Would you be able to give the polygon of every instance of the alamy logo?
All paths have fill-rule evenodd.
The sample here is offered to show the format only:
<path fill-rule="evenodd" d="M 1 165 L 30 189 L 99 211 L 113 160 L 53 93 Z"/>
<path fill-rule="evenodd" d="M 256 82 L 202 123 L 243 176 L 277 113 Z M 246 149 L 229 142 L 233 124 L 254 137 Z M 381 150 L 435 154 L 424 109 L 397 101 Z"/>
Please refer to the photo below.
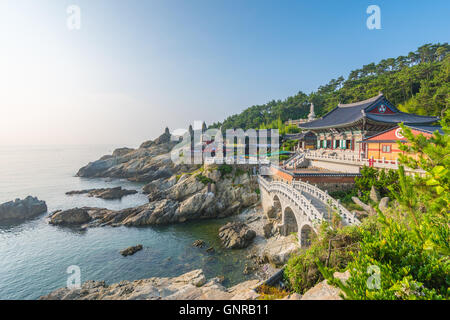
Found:
<path fill-rule="evenodd" d="M 81 10 L 79 6 L 75 5 L 71 5 L 69 6 L 68 6 L 66 11 L 68 15 L 67 20 L 67 28 L 72 31 L 73 30 L 80 30 L 81 28 Z"/>
<path fill-rule="evenodd" d="M 366 283 L 368 288 L 371 290 L 377 290 L 381 289 L 381 278 L 380 276 L 381 272 L 379 267 L 375 265 L 370 265 L 367 269 L 367 273 L 370 274 L 369 278 L 368 278 Z"/>
<path fill-rule="evenodd" d="M 206 129 L 201 121 L 194 121 L 194 129 L 190 128 L 189 130 L 178 129 L 173 132 L 185 132 L 182 134 L 171 134 L 171 140 L 179 143 L 171 150 L 171 158 L 174 163 L 179 164 L 201 164 L 205 163 L 228 164 L 267 164 L 272 163 L 278 165 L 279 157 L 279 133 L 278 129 L 265 129 L 261 130 L 249 129 L 245 131 L 242 129 L 227 129 L 224 137 L 221 130 L 214 128 Z"/>
<path fill-rule="evenodd" d="M 379 6 L 377 5 L 371 5 L 367 7 L 366 13 L 370 15 L 367 19 L 366 24 L 368 29 L 371 30 L 377 29 L 381 29 L 381 10 Z"/>
<path fill-rule="evenodd" d="M 72 265 L 67 268 L 66 272 L 70 275 L 67 280 L 66 284 L 68 289 L 77 289 L 81 288 L 81 270 L 79 266 L 75 265 Z"/>

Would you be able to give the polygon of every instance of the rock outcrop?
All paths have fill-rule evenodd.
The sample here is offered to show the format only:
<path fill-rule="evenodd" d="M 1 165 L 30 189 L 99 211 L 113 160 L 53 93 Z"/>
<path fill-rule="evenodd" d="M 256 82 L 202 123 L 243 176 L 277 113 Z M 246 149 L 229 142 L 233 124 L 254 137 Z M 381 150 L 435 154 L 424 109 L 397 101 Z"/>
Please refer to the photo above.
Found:
<path fill-rule="evenodd" d="M 388 206 L 390 199 L 389 197 L 383 197 L 380 201 L 378 206 L 380 210 L 384 213 L 388 208 Z"/>
<path fill-rule="evenodd" d="M 93 197 L 100 198 L 107 200 L 120 199 L 125 196 L 138 193 L 138 191 L 134 190 L 121 189 L 123 188 L 121 187 L 117 187 L 113 188 L 107 188 L 93 189 L 89 189 L 77 191 L 72 191 L 66 192 L 66 195 L 74 195 L 87 194 L 89 197 Z"/>
<path fill-rule="evenodd" d="M 183 175 L 177 180 L 174 176 L 164 180 L 156 180 L 146 185 L 145 188 L 149 194 L 150 203 L 133 208 L 129 208 L 117 211 L 99 208 L 85 208 L 74 210 L 68 210 L 51 215 L 50 223 L 57 225 L 72 225 L 77 224 L 83 227 L 108 226 L 140 226 L 179 223 L 191 220 L 225 217 L 238 213 L 243 209 L 256 203 L 259 199 L 256 193 L 257 183 L 256 178 L 246 173 L 240 175 L 233 173 L 226 177 L 221 176 L 217 166 L 205 166 L 195 172 Z"/>
<path fill-rule="evenodd" d="M 264 237 L 268 239 L 269 238 L 273 236 L 275 232 L 274 233 L 275 226 L 274 228 L 274 223 L 271 221 L 270 221 L 263 225 L 263 227 Z"/>
<path fill-rule="evenodd" d="M 103 281 L 87 281 L 78 289 L 60 288 L 45 296 L 40 297 L 40 300 L 162 300 L 231 300 L 256 299 L 259 295 L 251 289 L 257 286 L 258 280 L 252 280 L 241 283 L 228 289 L 221 285 L 221 281 L 218 277 L 207 281 L 205 276 L 202 270 L 194 270 L 178 277 L 170 278 L 152 278 L 133 281 L 122 281 L 119 283 L 108 285 Z"/>
<path fill-rule="evenodd" d="M 29 196 L 22 200 L 18 199 L 1 204 L 0 205 L 0 222 L 5 221 L 14 221 L 25 220 L 34 217 L 47 211 L 47 206 L 45 202 L 39 200 L 35 197 Z"/>
<path fill-rule="evenodd" d="M 186 166 L 177 166 L 171 161 L 170 152 L 177 142 L 171 140 L 170 132 L 166 128 L 166 132 L 154 141 L 149 141 L 144 143 L 137 149 L 123 148 L 117 149 L 110 155 L 103 156 L 98 160 L 90 163 L 79 170 L 76 176 L 85 177 L 99 177 L 126 178 L 132 181 L 148 182 L 162 178 L 167 178 L 181 170 L 186 170 Z"/>
<path fill-rule="evenodd" d="M 143 249 L 143 247 L 140 243 L 139 245 L 129 247 L 120 251 L 120 254 L 123 256 L 127 256 L 132 255 L 139 251 Z"/>
<path fill-rule="evenodd" d="M 371 206 L 366 204 L 363 202 L 357 197 L 353 196 L 352 199 L 353 202 L 358 205 L 369 215 L 375 214 L 377 212 Z"/>
<path fill-rule="evenodd" d="M 63 225 L 78 226 L 86 223 L 92 220 L 92 218 L 89 213 L 89 208 L 75 208 L 70 210 L 58 211 L 54 212 L 50 217 L 49 223 L 55 225 Z"/>
<path fill-rule="evenodd" d="M 292 254 L 297 252 L 301 248 L 297 240 L 294 235 L 290 235 L 286 237 L 282 236 L 278 236 L 277 238 L 271 238 L 271 239 L 264 248 L 263 251 L 262 256 L 264 260 L 278 267 L 284 265 Z"/>
<path fill-rule="evenodd" d="M 378 203 L 381 199 L 380 194 L 378 190 L 375 186 L 372 186 L 371 189 L 370 194 L 369 196 L 372 201 L 376 203 Z"/>
<path fill-rule="evenodd" d="M 301 299 L 302 300 L 342 300 L 341 294 L 341 290 L 339 288 L 332 286 L 328 284 L 327 280 L 324 280 L 312 288 L 305 292 Z M 335 272 L 333 277 L 340 279 L 344 284 L 346 280 L 347 281 L 351 274 L 347 271 L 343 273 Z"/>
<path fill-rule="evenodd" d="M 219 229 L 219 238 L 221 239 L 222 243 L 226 248 L 233 249 L 238 249 L 245 248 L 250 245 L 251 241 L 256 237 L 256 231 L 252 230 L 245 224 L 241 222 L 230 222 Z"/>
<path fill-rule="evenodd" d="M 378 191 L 373 185 L 370 194 L 370 200 L 374 202 L 382 212 L 385 212 L 388 208 L 390 199 L 387 197 L 380 198 L 380 196 Z M 353 202 L 361 207 L 364 211 L 360 211 L 356 210 L 353 211 L 357 216 L 358 219 L 364 218 L 370 215 L 372 215 L 376 214 L 376 210 L 370 205 L 366 204 L 363 202 L 357 197 L 352 197 Z"/>

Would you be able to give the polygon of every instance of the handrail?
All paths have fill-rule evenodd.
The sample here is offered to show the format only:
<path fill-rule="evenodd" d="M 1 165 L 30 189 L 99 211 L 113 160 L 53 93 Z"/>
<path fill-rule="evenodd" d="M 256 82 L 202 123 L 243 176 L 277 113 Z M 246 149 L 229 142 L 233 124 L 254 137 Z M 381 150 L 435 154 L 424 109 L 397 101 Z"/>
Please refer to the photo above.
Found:
<path fill-rule="evenodd" d="M 293 181 L 293 187 L 297 189 L 310 194 L 318 199 L 323 202 L 333 207 L 347 224 L 358 224 L 361 222 L 357 218 L 355 214 L 352 213 L 341 204 L 340 201 L 335 199 L 329 195 L 327 191 L 324 191 L 317 187 L 303 181 Z"/>
<path fill-rule="evenodd" d="M 281 193 L 303 212 L 304 212 L 310 222 L 319 222 L 323 220 L 323 216 L 312 203 L 311 200 L 307 199 L 300 191 L 287 184 L 283 182 L 275 181 L 269 182 L 261 176 L 259 176 L 258 179 L 263 188 L 264 188 L 269 192 Z"/>
<path fill-rule="evenodd" d="M 299 162 L 299 161 L 304 159 L 305 155 L 305 153 L 296 153 L 282 164 L 284 164 L 284 166 L 295 166 L 293 165 Z"/>
<path fill-rule="evenodd" d="M 355 215 L 348 210 L 341 204 L 339 200 L 336 200 L 329 195 L 328 192 L 322 190 L 317 187 L 302 181 L 294 181 L 292 185 L 284 182 L 276 181 L 269 182 L 263 177 L 259 175 L 258 180 L 261 186 L 269 192 L 275 192 L 283 194 L 288 199 L 292 202 L 301 210 L 306 214 L 310 222 L 317 221 L 319 222 L 325 219 L 324 216 L 328 213 L 326 212 L 320 213 L 318 209 L 312 204 L 311 200 L 305 197 L 302 193 L 307 193 L 316 198 L 323 203 L 330 206 L 336 210 L 346 224 L 360 224 L 360 222 Z"/>

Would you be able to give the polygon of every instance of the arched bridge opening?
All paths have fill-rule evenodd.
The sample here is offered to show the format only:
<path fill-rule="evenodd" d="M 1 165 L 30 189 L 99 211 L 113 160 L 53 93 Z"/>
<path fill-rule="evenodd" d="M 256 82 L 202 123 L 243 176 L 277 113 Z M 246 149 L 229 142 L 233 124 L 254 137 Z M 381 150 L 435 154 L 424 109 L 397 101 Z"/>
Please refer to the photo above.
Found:
<path fill-rule="evenodd" d="M 295 215 L 293 211 L 290 207 L 286 207 L 284 210 L 283 216 L 284 234 L 286 236 L 292 233 L 297 233 L 298 231 L 298 223 Z"/>

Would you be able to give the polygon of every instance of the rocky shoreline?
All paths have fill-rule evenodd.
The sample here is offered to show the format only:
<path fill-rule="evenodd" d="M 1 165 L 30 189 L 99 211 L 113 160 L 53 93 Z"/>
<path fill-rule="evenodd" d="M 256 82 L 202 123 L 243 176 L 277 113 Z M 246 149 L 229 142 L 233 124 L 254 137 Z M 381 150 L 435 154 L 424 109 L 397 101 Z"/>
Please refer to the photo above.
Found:
<path fill-rule="evenodd" d="M 180 276 L 172 278 L 151 278 L 132 281 L 122 281 L 116 284 L 108 285 L 103 281 L 87 281 L 78 289 L 61 288 L 47 295 L 40 297 L 39 300 L 163 300 L 243 300 L 256 298 L 259 295 L 252 289 L 258 285 L 258 280 L 250 280 L 227 289 L 221 284 L 222 280 L 218 278 L 207 280 L 202 270 L 194 270 Z"/>
<path fill-rule="evenodd" d="M 202 271 L 198 270 L 173 278 L 153 278 L 107 285 L 103 282 L 88 281 L 81 289 L 73 290 L 62 288 L 51 293 L 41 299 L 210 299 L 252 298 L 256 294 L 253 290 L 258 282 L 266 279 L 278 270 L 286 262 L 289 255 L 300 249 L 297 241 L 291 237 L 282 237 L 272 228 L 270 219 L 263 215 L 259 202 L 258 183 L 251 166 L 205 165 L 174 165 L 170 157 L 170 151 L 176 143 L 170 140 L 170 133 L 167 129 L 157 140 L 144 142 L 138 149 L 120 148 L 96 161 L 90 163 L 78 171 L 77 176 L 93 178 L 103 177 L 114 178 L 125 178 L 131 181 L 148 182 L 141 191 L 148 196 L 148 203 L 135 207 L 119 210 L 112 210 L 104 208 L 86 207 L 55 211 L 48 216 L 48 224 L 72 228 L 116 227 L 120 226 L 135 227 L 181 223 L 188 221 L 222 218 L 233 216 L 232 222 L 225 224 L 220 229 L 217 236 L 227 250 L 246 250 L 249 261 L 242 272 L 250 277 L 257 278 L 227 289 L 220 283 L 224 280 L 222 276 L 207 281 Z M 69 192 L 65 195 L 84 195 L 106 199 L 118 199 L 138 191 L 115 188 L 89 189 Z M 130 255 L 142 249 L 141 244 L 120 251 L 123 256 Z M 205 243 L 200 239 L 194 244 L 201 248 Z M 212 255 L 216 249 L 209 247 L 206 251 Z M 32 212 L 41 205 L 38 201 Z M 246 209 L 246 214 L 240 214 Z"/>

